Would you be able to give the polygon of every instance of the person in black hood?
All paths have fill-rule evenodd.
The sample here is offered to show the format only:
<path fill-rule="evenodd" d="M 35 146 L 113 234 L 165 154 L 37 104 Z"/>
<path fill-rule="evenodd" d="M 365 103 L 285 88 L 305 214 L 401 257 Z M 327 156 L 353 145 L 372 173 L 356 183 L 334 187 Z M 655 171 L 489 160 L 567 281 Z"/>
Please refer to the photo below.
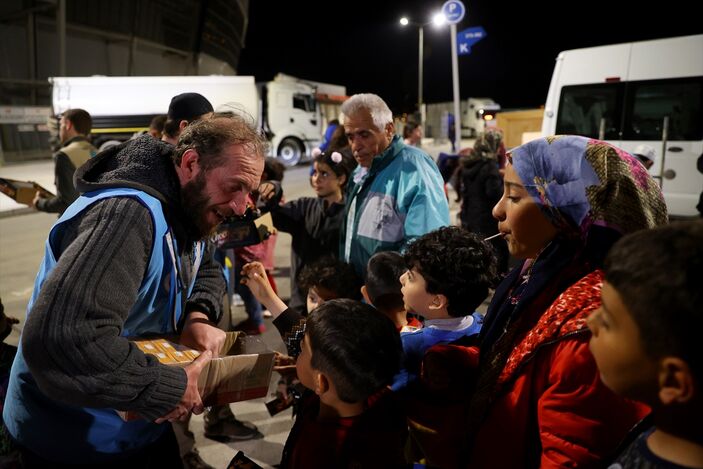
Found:
<path fill-rule="evenodd" d="M 459 215 L 462 227 L 485 238 L 498 232 L 497 223 L 492 214 L 492 209 L 501 198 L 503 190 L 503 181 L 499 171 L 497 155 L 501 147 L 502 139 L 502 133 L 497 129 L 488 129 L 477 137 L 473 150 L 469 155 L 461 158 L 459 166 L 455 173 L 455 187 L 457 194 L 457 202 L 461 202 L 461 207 Z M 491 240 L 498 259 L 498 272 L 503 274 L 507 271 L 509 255 L 506 242 L 501 238 Z"/>
<path fill-rule="evenodd" d="M 19 350 L 12 369 L 3 419 L 11 436 L 17 442 L 29 467 L 83 464 L 110 467 L 182 467 L 171 425 L 159 424 L 204 411 L 196 382 L 204 364 L 219 352 L 225 333 L 216 327 L 225 286 L 219 265 L 211 258 L 202 241 L 227 216 L 244 214 L 248 193 L 258 185 L 263 168 L 266 143 L 255 129 L 240 116 L 218 117 L 191 124 L 183 132 L 175 149 L 146 135 L 100 153 L 76 172 L 77 188 L 82 194 L 51 229 L 31 302 Z M 142 352 L 126 338 L 149 334 L 180 334 L 180 343 L 203 352 L 197 360 L 184 368 L 164 365 Z M 144 420 L 124 422 L 113 409 L 138 412 Z"/>

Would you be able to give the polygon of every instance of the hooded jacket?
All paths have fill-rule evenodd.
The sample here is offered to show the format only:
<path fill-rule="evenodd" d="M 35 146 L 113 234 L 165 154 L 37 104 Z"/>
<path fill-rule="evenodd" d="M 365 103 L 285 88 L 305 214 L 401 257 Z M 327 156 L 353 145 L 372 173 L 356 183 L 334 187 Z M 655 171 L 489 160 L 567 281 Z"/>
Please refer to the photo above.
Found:
<path fill-rule="evenodd" d="M 478 156 L 470 156 L 462 160 L 459 173 L 460 193 L 462 201 L 460 216 L 462 226 L 472 232 L 487 236 L 498 232 L 496 219 L 492 215 L 492 209 L 500 199 L 503 191 L 502 179 L 498 170 L 498 164 L 496 160 Z"/>
<path fill-rule="evenodd" d="M 165 220 L 176 242 L 182 285 L 192 285 L 190 296 L 184 301 L 179 330 L 188 311 L 199 310 L 216 322 L 221 312 L 221 300 L 225 287 L 220 268 L 206 250 L 194 280 L 189 267 L 195 265 L 194 232 L 181 206 L 179 181 L 171 159 L 172 147 L 145 136 L 99 154 L 78 170 L 76 177 L 78 189 L 97 199 L 108 190 L 140 192 L 145 197 L 107 196 L 89 204 L 82 211 L 57 221 L 48 244 L 56 261 L 41 283 L 39 277 L 23 332 L 20 351 L 13 367 L 8 398 L 20 403 L 29 394 L 42 401 L 42 414 L 27 417 L 21 408 L 7 406 L 3 417 L 14 439 L 34 452 L 62 462 L 98 462 L 111 454 L 130 451 L 149 444 L 161 433 L 151 421 L 166 414 L 176 406 L 185 391 L 187 379 L 183 369 L 160 364 L 155 357 L 146 355 L 124 337 L 128 322 L 141 313 L 132 311 L 151 267 L 150 260 L 158 245 L 155 239 L 157 220 Z M 139 425 L 121 425 L 100 409 L 134 410 L 146 419 Z M 71 420 L 70 428 L 84 427 L 84 435 L 67 434 L 67 422 L 55 418 L 68 408 L 67 415 L 85 415 Z M 31 375 L 28 387 L 19 385 L 18 373 L 27 367 Z M 151 288 L 155 295 L 168 295 L 168 286 Z M 148 209 L 142 199 L 150 199 L 155 205 Z M 86 197 L 81 197 L 75 204 L 86 203 Z M 121 446 L 110 441 L 126 442 Z M 143 326 L 134 329 L 144 332 Z"/>

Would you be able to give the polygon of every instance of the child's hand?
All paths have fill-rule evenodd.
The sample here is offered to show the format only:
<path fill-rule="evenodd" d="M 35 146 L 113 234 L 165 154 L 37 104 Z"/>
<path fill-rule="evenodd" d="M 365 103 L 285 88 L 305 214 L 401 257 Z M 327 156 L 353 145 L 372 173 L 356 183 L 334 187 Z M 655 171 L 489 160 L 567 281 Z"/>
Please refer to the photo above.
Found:
<path fill-rule="evenodd" d="M 282 375 L 287 376 L 292 375 L 292 377 L 297 377 L 296 362 L 295 358 L 286 355 L 279 352 L 275 352 L 273 371 L 280 373 Z"/>
<path fill-rule="evenodd" d="M 261 262 L 252 262 L 244 265 L 241 272 L 242 274 L 241 283 L 249 288 L 258 301 L 262 303 L 276 295 L 275 294 L 270 284 L 264 267 Z"/>
<path fill-rule="evenodd" d="M 252 262 L 243 266 L 241 283 L 249 288 L 258 301 L 266 307 L 272 314 L 274 318 L 287 308 L 285 304 L 276 294 L 270 284 L 264 266 L 259 262 Z"/>

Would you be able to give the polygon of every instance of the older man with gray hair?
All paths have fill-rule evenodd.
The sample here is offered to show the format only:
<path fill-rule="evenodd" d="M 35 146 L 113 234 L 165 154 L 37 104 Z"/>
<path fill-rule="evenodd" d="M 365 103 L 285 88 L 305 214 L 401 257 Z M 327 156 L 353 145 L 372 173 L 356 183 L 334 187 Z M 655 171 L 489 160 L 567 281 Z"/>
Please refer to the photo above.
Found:
<path fill-rule="evenodd" d="M 382 251 L 400 251 L 413 239 L 440 227 L 449 225 L 449 211 L 441 176 L 434 161 L 420 149 L 404 144 L 402 138 L 396 135 L 391 111 L 383 100 L 375 94 L 358 94 L 353 96 L 342 105 L 341 111 L 344 117 L 344 128 L 354 156 L 359 164 L 347 186 L 345 216 L 340 234 L 341 258 L 352 264 L 359 275 L 365 275 L 367 261 L 374 253 Z"/>

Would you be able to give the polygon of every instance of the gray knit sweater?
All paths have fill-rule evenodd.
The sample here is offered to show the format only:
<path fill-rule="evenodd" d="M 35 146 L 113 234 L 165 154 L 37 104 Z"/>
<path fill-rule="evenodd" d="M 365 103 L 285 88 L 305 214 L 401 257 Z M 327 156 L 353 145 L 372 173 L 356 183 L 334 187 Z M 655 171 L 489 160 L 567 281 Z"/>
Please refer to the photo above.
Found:
<path fill-rule="evenodd" d="M 161 417 L 173 409 L 183 395 L 187 382 L 183 369 L 159 364 L 155 358 L 144 354 L 120 334 L 128 314 L 135 301 L 153 246 L 153 225 L 149 210 L 133 198 L 109 198 L 97 202 L 69 222 L 53 246 L 58 255 L 56 266 L 44 283 L 23 330 L 22 345 L 26 361 L 41 390 L 56 400 L 83 407 L 103 407 L 135 411 L 149 419 Z M 142 190 L 162 201 L 167 220 L 175 233 L 179 247 L 192 246 L 193 231 L 181 209 L 179 183 L 171 157 L 172 147 L 145 136 L 99 154 L 78 170 L 76 177 L 78 191 L 85 192 L 105 187 L 130 187 Z M 185 311 L 201 310 L 216 321 L 220 314 L 225 285 L 219 265 L 212 258 L 208 249 L 198 274 L 194 290 L 185 307 Z M 190 249 L 183 249 L 184 264 L 189 265 Z M 185 272 L 186 286 L 192 273 Z"/>

